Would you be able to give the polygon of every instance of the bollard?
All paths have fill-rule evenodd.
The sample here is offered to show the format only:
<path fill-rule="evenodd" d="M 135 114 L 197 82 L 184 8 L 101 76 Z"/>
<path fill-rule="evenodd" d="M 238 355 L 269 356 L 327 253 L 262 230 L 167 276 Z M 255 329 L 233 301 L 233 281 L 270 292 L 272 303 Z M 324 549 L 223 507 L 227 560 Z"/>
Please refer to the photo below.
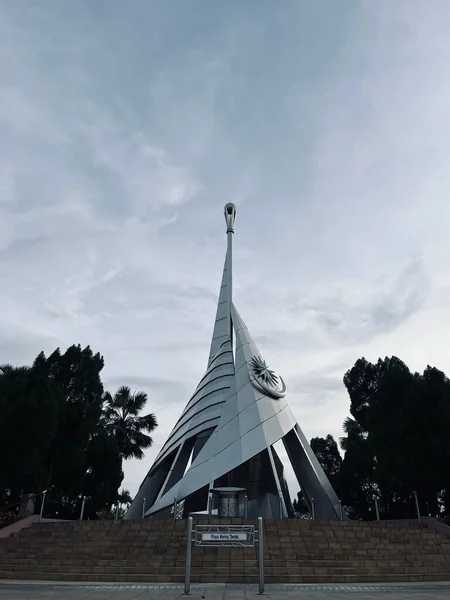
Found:
<path fill-rule="evenodd" d="M 193 518 L 189 516 L 188 521 L 187 537 L 186 546 L 186 559 L 185 574 L 184 595 L 190 595 L 191 564 L 192 556 L 192 538 L 193 522 Z"/>
<path fill-rule="evenodd" d="M 85 504 L 86 498 L 84 495 L 83 498 L 81 508 L 79 520 L 82 521 L 83 519 Z"/>
<path fill-rule="evenodd" d="M 46 497 L 47 490 L 46 489 L 43 493 L 42 501 L 41 506 L 39 518 L 39 521 L 42 521 L 44 506 L 45 501 Z"/>
<path fill-rule="evenodd" d="M 339 499 L 339 516 L 341 521 L 344 520 L 343 515 L 343 508 L 342 503 Z"/>
<path fill-rule="evenodd" d="M 247 518 L 248 518 L 248 497 L 246 494 L 244 497 L 244 517 Z"/>
<path fill-rule="evenodd" d="M 173 506 L 173 515 L 174 521 L 177 517 L 177 513 L 176 515 L 177 509 L 177 499 L 175 496 Z"/>
<path fill-rule="evenodd" d="M 145 508 L 146 500 L 145 496 L 142 500 L 142 504 L 141 519 L 144 519 L 145 517 Z"/>
<path fill-rule="evenodd" d="M 117 504 L 115 515 L 115 519 L 116 521 L 118 520 L 119 510 L 119 504 Z"/>
<path fill-rule="evenodd" d="M 315 498 L 311 497 L 311 516 L 314 521 L 315 519 L 315 506 L 314 499 Z"/>
<path fill-rule="evenodd" d="M 263 519 L 260 517 L 258 517 L 258 568 L 259 590 L 259 595 L 265 595 L 264 576 L 264 549 L 263 526 Z"/>
<path fill-rule="evenodd" d="M 419 524 L 421 523 L 420 508 L 419 506 L 418 495 L 416 491 L 414 491 L 413 494 L 414 494 L 416 507 L 417 516 Z"/>
<path fill-rule="evenodd" d="M 376 520 L 379 521 L 380 521 L 379 509 L 378 505 L 378 501 L 376 496 L 373 497 L 374 501 L 376 514 Z"/>

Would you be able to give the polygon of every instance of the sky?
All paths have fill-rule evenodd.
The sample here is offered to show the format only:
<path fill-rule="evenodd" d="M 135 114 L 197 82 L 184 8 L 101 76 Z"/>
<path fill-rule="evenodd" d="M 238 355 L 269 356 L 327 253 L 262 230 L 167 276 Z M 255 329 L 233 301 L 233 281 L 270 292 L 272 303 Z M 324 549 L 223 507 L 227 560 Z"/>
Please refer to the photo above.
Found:
<path fill-rule="evenodd" d="M 413 370 L 423 370 L 429 363 L 450 374 L 447 334 L 450 327 L 450 3 L 446 0 L 226 0 L 71 0 L 0 0 L 0 363 L 30 364 L 37 354 L 79 343 L 104 355 L 103 383 L 110 392 L 123 385 L 148 393 L 148 409 L 159 419 L 153 446 L 142 461 L 126 461 L 124 486 L 134 494 L 205 370 L 226 244 L 223 205 L 233 201 L 238 208 L 234 241 L 234 301 L 267 362 L 286 379 L 289 403 L 307 437 L 341 434 L 350 403 L 341 378 L 361 355 L 372 361 L 396 354 Z M 287 475 L 294 493 L 293 475 Z"/>

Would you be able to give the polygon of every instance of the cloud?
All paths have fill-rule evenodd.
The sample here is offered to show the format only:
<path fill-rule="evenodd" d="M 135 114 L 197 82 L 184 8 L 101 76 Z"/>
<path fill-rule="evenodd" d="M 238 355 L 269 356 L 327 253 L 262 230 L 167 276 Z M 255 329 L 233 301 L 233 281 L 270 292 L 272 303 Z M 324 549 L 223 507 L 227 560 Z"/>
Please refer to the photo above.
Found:
<path fill-rule="evenodd" d="M 449 304 L 450 148 L 446 127 L 450 114 L 450 87 L 448 80 L 450 8 L 445 0 L 352 1 L 338 6 L 322 0 L 313 3 L 231 2 L 219 6 L 198 0 L 198 10 L 161 1 L 73 3 L 26 1 L 0 5 L 0 362 L 30 363 L 38 353 L 74 343 L 88 344 L 105 356 L 104 381 L 111 389 L 123 384 L 145 390 L 160 424 L 144 462 L 127 462 L 125 485 L 134 493 L 205 369 L 225 248 L 222 208 L 230 200 L 238 204 L 234 254 L 234 297 L 265 359 L 280 372 L 290 386 L 290 403 L 307 437 L 332 433 L 338 438 L 349 403 L 341 377 L 361 354 L 370 359 L 397 353 L 414 371 L 430 363 L 446 370 L 447 352 L 442 331 L 450 322 Z"/>
<path fill-rule="evenodd" d="M 367 342 L 376 335 L 392 331 L 422 307 L 425 303 L 430 290 L 429 280 L 422 261 L 416 259 L 411 261 L 395 276 L 382 277 L 378 280 L 376 290 L 362 288 L 356 284 L 351 289 L 350 295 L 346 289 L 341 291 L 341 295 L 323 299 L 316 304 L 312 303 L 303 308 L 313 313 L 314 318 L 331 339 L 338 343 L 343 343 Z"/>
<path fill-rule="evenodd" d="M 146 389 L 151 396 L 152 404 L 159 407 L 166 402 L 168 398 L 172 399 L 174 395 L 178 395 L 182 398 L 188 391 L 184 383 L 179 381 L 154 377 L 136 376 L 126 377 L 128 387 L 133 391 Z M 124 375 L 117 377 L 108 377 L 105 383 L 113 394 L 115 391 L 113 388 L 122 386 Z"/>
<path fill-rule="evenodd" d="M 343 383 L 343 378 L 338 376 L 325 375 L 320 371 L 311 371 L 300 376 L 296 379 L 290 381 L 289 390 L 294 393 L 305 394 L 313 394 L 320 393 L 325 394 L 343 390 L 342 389 Z"/>

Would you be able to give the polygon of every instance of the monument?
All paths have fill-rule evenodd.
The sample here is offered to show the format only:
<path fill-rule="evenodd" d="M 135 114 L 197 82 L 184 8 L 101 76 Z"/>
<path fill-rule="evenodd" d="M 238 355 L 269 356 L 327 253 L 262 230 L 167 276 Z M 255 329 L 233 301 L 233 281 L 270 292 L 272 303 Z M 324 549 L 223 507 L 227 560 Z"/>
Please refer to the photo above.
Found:
<path fill-rule="evenodd" d="M 124 519 L 140 519 L 143 504 L 146 518 L 167 518 L 178 505 L 179 517 L 187 518 L 188 514 L 210 511 L 211 490 L 246 490 L 246 513 L 249 517 L 282 518 L 294 516 L 282 463 L 273 446 L 282 440 L 296 477 L 310 508 L 313 502 L 316 518 L 337 520 L 346 517 L 342 510 L 341 504 L 287 403 L 287 387 L 282 377 L 269 367 L 259 351 L 233 302 L 232 246 L 236 214 L 235 204 L 227 204 L 224 209 L 227 231 L 227 249 L 207 367 L 205 373 L 141 485 L 137 494 Z"/>

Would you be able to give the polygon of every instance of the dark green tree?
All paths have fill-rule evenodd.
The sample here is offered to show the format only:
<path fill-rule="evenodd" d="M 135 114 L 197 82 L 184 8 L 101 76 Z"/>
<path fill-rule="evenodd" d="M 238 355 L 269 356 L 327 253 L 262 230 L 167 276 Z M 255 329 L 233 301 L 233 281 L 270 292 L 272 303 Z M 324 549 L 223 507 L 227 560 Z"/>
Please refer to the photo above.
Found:
<path fill-rule="evenodd" d="M 37 360 L 42 370 L 47 369 L 49 379 L 52 385 L 64 399 L 56 435 L 53 440 L 50 459 L 51 465 L 49 484 L 64 508 L 64 512 L 68 516 L 78 510 L 79 499 L 84 493 L 85 478 L 90 468 L 88 449 L 98 431 L 101 420 L 104 390 L 100 377 L 100 373 L 104 365 L 103 357 L 93 353 L 89 346 L 82 350 L 79 345 L 69 347 L 63 355 L 58 349 L 49 356 L 44 367 L 44 357 L 42 353 Z"/>
<path fill-rule="evenodd" d="M 32 368 L 4 365 L 0 371 L 0 456 L 4 457 L 0 475 L 0 493 L 4 504 L 12 503 L 20 499 L 22 492 L 40 492 L 47 482 L 49 470 L 48 457 L 57 428 L 61 399 L 55 391 L 49 386 L 48 381 Z"/>
<path fill-rule="evenodd" d="M 311 518 L 311 513 L 303 493 L 300 489 L 297 495 L 297 498 L 293 500 L 293 505 L 294 511 L 300 515 L 300 518 Z"/>
<path fill-rule="evenodd" d="M 87 450 L 87 461 L 89 466 L 85 477 L 83 495 L 87 497 L 85 508 L 85 514 L 86 518 L 96 518 L 97 513 L 103 510 L 109 511 L 114 503 L 117 502 L 118 490 L 123 480 L 122 461 L 115 438 L 106 428 L 102 427 L 97 430 L 90 443 Z"/>
<path fill-rule="evenodd" d="M 117 503 L 121 506 L 125 505 L 128 508 L 131 504 L 133 500 L 130 494 L 129 490 L 122 488 L 122 489 L 118 494 L 117 499 Z"/>
<path fill-rule="evenodd" d="M 106 426 L 114 435 L 121 455 L 124 459 L 135 458 L 142 459 L 144 455 L 143 450 L 150 447 L 153 441 L 149 434 L 157 427 L 156 417 L 151 413 L 144 416 L 138 416 L 146 404 L 148 399 L 146 393 L 142 392 L 131 393 L 130 388 L 126 386 L 122 386 L 117 391 L 114 396 L 108 393 L 104 397 L 105 407 L 104 411 Z"/>
<path fill-rule="evenodd" d="M 318 437 L 312 438 L 310 444 L 313 451 L 329 480 L 334 485 L 338 478 L 342 461 L 337 442 L 334 439 L 332 435 L 328 434 L 325 438 Z"/>
<path fill-rule="evenodd" d="M 354 419 L 348 417 L 344 422 L 344 431 L 347 435 L 341 438 L 341 447 L 346 453 L 340 469 L 338 494 L 350 518 L 362 518 L 369 519 L 374 517 L 374 504 L 373 497 L 378 494 L 374 479 L 374 455 L 366 433 Z"/>
<path fill-rule="evenodd" d="M 351 401 L 350 410 L 352 417 L 344 423 L 345 436 L 341 444 L 346 453 L 341 470 L 341 485 L 347 497 L 343 501 L 352 506 L 357 517 L 368 518 L 373 515 L 373 495 L 377 497 L 380 508 L 383 514 L 392 518 L 415 516 L 415 509 L 412 492 L 418 492 L 422 513 L 436 515 L 449 510 L 445 495 L 448 484 L 449 446 L 447 441 L 450 424 L 450 383 L 442 371 L 427 366 L 423 374 L 411 373 L 407 366 L 397 357 L 379 359 L 375 365 L 362 358 L 345 374 L 344 379 Z"/>
<path fill-rule="evenodd" d="M 100 377 L 104 359 L 98 354 L 94 354 L 89 347 L 72 346 L 62 354 L 58 348 L 48 358 L 41 352 L 30 367 L 13 367 L 5 364 L 0 373 L 0 451 L 2 456 L 8 456 L 0 471 L 0 500 L 3 505 L 19 500 L 22 492 L 37 492 L 48 489 L 45 513 L 51 515 L 68 518 L 78 517 L 83 495 L 86 499 L 85 514 L 95 515 L 97 511 L 116 503 L 118 490 L 123 478 L 122 457 L 115 434 L 106 425 L 103 413 L 104 390 Z"/>
<path fill-rule="evenodd" d="M 338 446 L 332 435 L 328 434 L 326 438 L 316 437 L 311 439 L 310 445 L 317 459 L 333 487 L 337 492 L 340 485 L 339 476 L 340 478 L 340 469 L 342 461 Z M 311 514 L 308 505 L 301 489 L 293 503 L 294 510 L 305 517 Z"/>

